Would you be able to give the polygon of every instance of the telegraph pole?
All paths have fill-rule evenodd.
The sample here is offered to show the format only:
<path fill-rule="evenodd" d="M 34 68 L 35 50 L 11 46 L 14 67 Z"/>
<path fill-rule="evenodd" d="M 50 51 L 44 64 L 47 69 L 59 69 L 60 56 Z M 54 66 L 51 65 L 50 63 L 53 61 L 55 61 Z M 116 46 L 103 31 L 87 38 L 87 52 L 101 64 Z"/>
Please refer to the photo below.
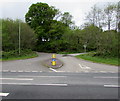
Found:
<path fill-rule="evenodd" d="M 21 43 L 20 45 L 21 42 L 20 40 L 21 38 L 21 29 L 20 20 L 19 23 L 19 54 L 20 56 L 20 51 L 21 45 L 20 47 Z"/>

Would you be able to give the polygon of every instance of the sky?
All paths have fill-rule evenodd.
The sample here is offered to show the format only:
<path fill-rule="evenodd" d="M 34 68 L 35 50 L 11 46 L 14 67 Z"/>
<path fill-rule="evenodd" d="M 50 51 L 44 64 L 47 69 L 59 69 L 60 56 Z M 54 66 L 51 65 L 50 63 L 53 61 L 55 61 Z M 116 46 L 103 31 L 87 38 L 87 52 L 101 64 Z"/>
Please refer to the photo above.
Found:
<path fill-rule="evenodd" d="M 103 6 L 109 2 L 117 2 L 120 0 L 0 0 L 0 18 L 7 18 L 16 19 L 20 19 L 24 20 L 25 15 L 28 11 L 30 6 L 34 3 L 34 4 L 38 2 L 46 3 L 50 6 L 53 6 L 58 9 L 63 13 L 65 12 L 69 12 L 73 17 L 73 21 L 75 22 L 75 25 L 80 26 L 85 23 L 85 17 L 87 13 L 91 10 L 91 6 L 92 8 L 95 4 L 99 5 L 100 8 L 105 7 Z"/>

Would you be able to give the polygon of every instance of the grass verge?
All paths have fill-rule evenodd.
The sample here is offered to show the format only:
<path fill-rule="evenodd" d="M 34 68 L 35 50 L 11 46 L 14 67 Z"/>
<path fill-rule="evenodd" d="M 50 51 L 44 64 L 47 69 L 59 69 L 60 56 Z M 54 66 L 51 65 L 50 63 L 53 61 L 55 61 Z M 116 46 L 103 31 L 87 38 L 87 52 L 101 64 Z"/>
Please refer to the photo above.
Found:
<path fill-rule="evenodd" d="M 35 52 L 31 51 L 30 53 L 21 55 L 19 57 L 19 55 L 11 57 L 4 58 L 0 59 L 0 61 L 5 61 L 14 60 L 27 59 L 37 57 L 39 55 Z"/>
<path fill-rule="evenodd" d="M 83 55 L 79 55 L 75 57 L 79 58 L 90 61 L 98 63 L 102 63 L 111 65 L 115 65 L 118 66 L 119 65 L 118 60 L 118 58 L 110 57 L 106 57 L 94 56 L 91 54 L 81 54 Z"/>

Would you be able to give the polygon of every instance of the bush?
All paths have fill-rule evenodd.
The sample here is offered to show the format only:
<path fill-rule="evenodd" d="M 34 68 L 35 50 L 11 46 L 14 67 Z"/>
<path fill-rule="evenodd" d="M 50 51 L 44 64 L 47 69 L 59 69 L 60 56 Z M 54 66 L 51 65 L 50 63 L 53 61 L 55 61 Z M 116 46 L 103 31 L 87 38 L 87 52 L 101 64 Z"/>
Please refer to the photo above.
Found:
<path fill-rule="evenodd" d="M 19 54 L 19 50 L 14 50 L 6 52 L 4 50 L 2 53 L 2 58 L 5 59 L 9 58 L 16 57 L 26 56 L 34 53 L 32 50 L 28 49 L 25 49 L 20 51 L 20 56 Z"/>

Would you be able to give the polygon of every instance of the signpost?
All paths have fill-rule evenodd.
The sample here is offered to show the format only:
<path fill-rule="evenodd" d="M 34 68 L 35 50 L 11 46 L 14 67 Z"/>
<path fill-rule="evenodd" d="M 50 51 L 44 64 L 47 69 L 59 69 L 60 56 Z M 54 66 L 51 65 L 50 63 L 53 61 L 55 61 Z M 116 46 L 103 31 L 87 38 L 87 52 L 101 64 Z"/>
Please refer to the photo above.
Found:
<path fill-rule="evenodd" d="M 87 45 L 85 44 L 83 46 L 84 48 L 84 52 L 86 52 L 86 49 Z"/>

